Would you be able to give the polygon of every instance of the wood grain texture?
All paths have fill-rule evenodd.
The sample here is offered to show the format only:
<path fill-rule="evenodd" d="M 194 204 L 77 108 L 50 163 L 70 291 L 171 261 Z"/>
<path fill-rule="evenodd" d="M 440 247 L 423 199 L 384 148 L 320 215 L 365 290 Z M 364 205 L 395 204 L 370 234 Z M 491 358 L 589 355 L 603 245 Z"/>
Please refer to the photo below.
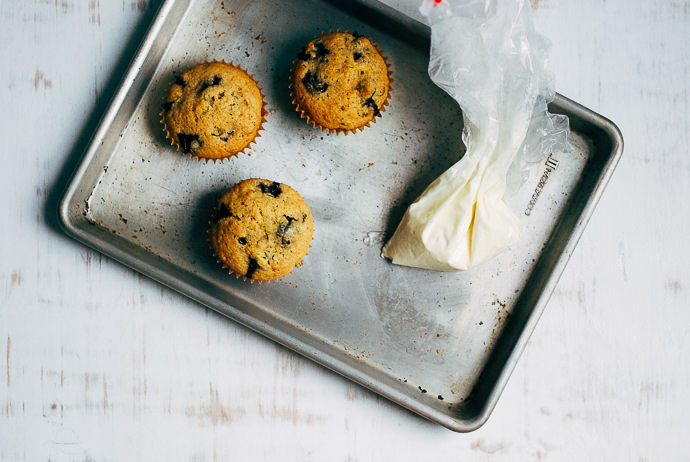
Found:
<path fill-rule="evenodd" d="M 286 461 L 474 460 L 479 461 L 690 460 L 687 384 L 690 380 L 690 206 L 690 46 L 690 2 L 658 0 L 631 3 L 620 0 L 541 0 L 533 3 L 537 28 L 553 41 L 551 64 L 559 92 L 612 119 L 623 130 L 626 151 L 493 415 L 483 427 L 470 434 L 459 435 L 428 422 L 82 246 L 64 236 L 57 227 L 55 204 L 160 2 L 156 0 L 0 2 L 0 133 L 4 154 L 0 177 L 0 456 L 1 461 L 237 460 Z M 416 15 L 416 0 L 386 0 L 390 5 Z"/>

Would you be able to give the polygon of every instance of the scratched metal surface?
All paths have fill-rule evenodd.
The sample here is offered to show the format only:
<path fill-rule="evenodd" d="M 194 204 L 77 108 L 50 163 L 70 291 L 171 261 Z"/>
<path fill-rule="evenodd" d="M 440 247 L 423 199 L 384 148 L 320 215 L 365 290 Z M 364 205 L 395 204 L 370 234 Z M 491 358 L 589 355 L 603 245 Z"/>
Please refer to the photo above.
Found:
<path fill-rule="evenodd" d="M 428 45 L 412 33 L 414 24 L 397 17 L 385 24 L 380 16 L 375 25 L 360 21 L 371 13 L 362 5 L 342 10 L 322 1 L 243 2 L 175 1 L 165 2 L 148 38 L 96 135 L 64 201 L 61 215 L 69 233 L 136 269 L 430 419 L 458 431 L 470 431 L 485 423 L 620 155 L 621 145 L 615 127 L 595 114 L 560 97 L 553 108 L 572 117 L 574 150 L 554 153 L 554 170 L 539 162 L 511 203 L 519 214 L 527 208 L 538 184 L 541 193 L 526 221 L 525 239 L 492 261 L 469 272 L 434 272 L 394 266 L 380 257 L 380 248 L 399 221 L 403 210 L 432 180 L 461 157 L 461 114 L 455 103 L 431 83 L 426 74 Z M 230 276 L 215 263 L 205 236 L 214 203 L 226 187 L 251 176 L 292 184 L 309 202 L 316 224 L 314 240 L 305 264 L 287 277 L 271 284 L 250 284 Z M 395 82 L 390 105 L 379 122 L 354 136 L 327 136 L 305 124 L 291 107 L 286 82 L 295 52 L 322 29 L 356 30 L 376 40 L 390 61 Z M 160 102 L 175 73 L 203 60 L 229 59 L 252 72 L 266 92 L 269 114 L 265 129 L 251 153 L 225 163 L 200 163 L 171 149 L 160 128 Z"/>
<path fill-rule="evenodd" d="M 578 244 L 490 419 L 477 431 L 460 435 L 430 422 L 280 346 L 70 238 L 57 228 L 56 204 L 161 1 L 0 1 L 0 102 L 0 134 L 4 152 L 0 182 L 0 461 L 232 460 L 320 462 L 326 460 L 355 462 L 441 460 L 470 460 L 482 462 L 615 460 L 684 461 L 690 452 L 687 385 L 690 381 L 690 270 L 689 211 L 682 202 L 690 196 L 690 49 L 686 46 L 690 23 L 686 2 L 606 0 L 533 0 L 536 28 L 552 40 L 551 63 L 558 91 L 613 119 L 625 134 L 626 151 Z M 416 16 L 418 0 L 389 0 L 390 4 Z"/>

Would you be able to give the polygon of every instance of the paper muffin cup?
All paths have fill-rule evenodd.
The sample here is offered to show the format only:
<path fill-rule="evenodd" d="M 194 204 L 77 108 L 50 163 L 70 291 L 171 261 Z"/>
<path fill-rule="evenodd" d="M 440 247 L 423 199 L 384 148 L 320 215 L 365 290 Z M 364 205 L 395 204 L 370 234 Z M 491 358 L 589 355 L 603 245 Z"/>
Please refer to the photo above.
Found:
<path fill-rule="evenodd" d="M 263 87 L 260 86 L 258 80 L 244 68 L 234 64 L 232 61 L 218 60 L 212 60 L 210 61 L 198 62 L 194 65 L 187 68 L 183 73 L 205 64 L 209 64 L 218 63 L 231 66 L 241 71 L 253 81 L 259 91 L 261 99 L 261 117 L 258 128 L 254 137 L 240 149 L 236 151 L 228 151 L 227 154 L 219 156 L 206 156 L 193 152 L 188 153 L 189 157 L 201 161 L 209 162 L 210 161 L 223 163 L 227 159 L 237 157 L 248 149 L 252 148 L 256 141 L 261 136 L 268 112 L 266 108 L 266 98 L 263 92 Z M 178 138 L 168 127 L 165 116 L 166 112 L 165 106 L 171 90 L 178 81 L 174 80 L 170 85 L 163 99 L 162 108 L 159 113 L 160 119 L 166 138 L 170 140 L 170 144 L 175 147 L 178 152 L 182 149 Z"/>
<path fill-rule="evenodd" d="M 312 235 L 310 238 L 306 252 L 301 257 L 293 266 L 283 273 L 277 273 L 273 278 L 257 278 L 247 277 L 248 274 L 239 272 L 226 262 L 222 257 L 218 255 L 218 251 L 213 240 L 213 231 L 218 222 L 217 212 L 219 205 L 219 201 L 214 208 L 209 221 L 207 231 L 208 241 L 212 255 L 216 259 L 216 263 L 230 274 L 245 281 L 249 280 L 252 284 L 257 281 L 260 284 L 264 282 L 269 283 L 280 279 L 290 274 L 297 268 L 301 267 L 311 248 L 311 243 L 313 240 L 313 215 L 312 218 Z M 223 194 L 229 190 L 226 189 Z M 309 213 L 311 216 L 311 209 Z"/>
<path fill-rule="evenodd" d="M 374 48 L 383 60 L 386 66 L 388 81 L 388 85 L 386 98 L 378 109 L 378 114 L 375 113 L 373 117 L 357 127 L 351 128 L 346 128 L 338 127 L 332 128 L 321 125 L 310 116 L 300 105 L 294 93 L 293 76 L 296 70 L 297 59 L 292 62 L 292 67 L 290 71 L 289 86 L 291 101 L 296 111 L 300 114 L 300 118 L 304 119 L 315 128 L 319 129 L 323 132 L 348 135 L 350 133 L 355 133 L 358 131 L 362 131 L 380 118 L 389 104 L 393 81 L 392 73 L 388 59 L 378 44 L 370 40 L 367 36 L 363 36 L 368 39 Z M 326 36 L 330 34 L 341 33 L 345 33 L 354 35 L 347 30 L 345 31 L 339 30 L 326 32 L 313 38 L 312 41 Z"/>

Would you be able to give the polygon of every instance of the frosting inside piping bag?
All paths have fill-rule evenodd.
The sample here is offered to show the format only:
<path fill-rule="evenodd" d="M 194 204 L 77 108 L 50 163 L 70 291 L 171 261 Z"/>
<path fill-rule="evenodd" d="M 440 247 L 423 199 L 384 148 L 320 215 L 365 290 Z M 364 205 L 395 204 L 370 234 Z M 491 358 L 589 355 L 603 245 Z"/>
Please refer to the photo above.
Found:
<path fill-rule="evenodd" d="M 547 113 L 547 103 L 553 99 L 552 79 L 547 70 L 548 42 L 534 31 L 529 2 L 525 0 L 425 0 L 420 10 L 427 18 L 431 27 L 431 45 L 429 72 L 432 81 L 456 100 L 462 109 L 464 126 L 461 137 L 467 148 L 466 154 L 433 182 L 407 210 L 391 239 L 384 246 L 382 255 L 396 264 L 435 270 L 466 270 L 492 258 L 519 240 L 523 227 L 520 220 L 507 204 L 508 178 L 529 164 L 545 159 L 554 149 L 567 148 L 567 118 Z"/>

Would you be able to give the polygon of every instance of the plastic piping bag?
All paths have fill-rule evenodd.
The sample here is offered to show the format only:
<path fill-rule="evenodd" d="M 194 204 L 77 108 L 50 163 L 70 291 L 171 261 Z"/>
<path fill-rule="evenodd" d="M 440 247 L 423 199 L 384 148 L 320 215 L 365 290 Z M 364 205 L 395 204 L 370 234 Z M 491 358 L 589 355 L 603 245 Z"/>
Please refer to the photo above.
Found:
<path fill-rule="evenodd" d="M 462 136 L 467 152 L 460 160 L 429 185 L 420 197 L 409 207 L 391 239 L 384 246 L 382 255 L 396 264 L 435 270 L 466 270 L 492 258 L 519 240 L 523 229 L 521 221 L 507 204 L 509 177 L 518 177 L 528 164 L 545 159 L 550 151 L 567 148 L 568 118 L 548 114 L 547 103 L 553 99 L 552 78 L 547 69 L 548 41 L 534 31 L 529 1 L 525 0 L 425 0 L 420 9 L 431 27 L 429 74 L 433 82 L 456 100 L 462 109 L 464 126 Z"/>

